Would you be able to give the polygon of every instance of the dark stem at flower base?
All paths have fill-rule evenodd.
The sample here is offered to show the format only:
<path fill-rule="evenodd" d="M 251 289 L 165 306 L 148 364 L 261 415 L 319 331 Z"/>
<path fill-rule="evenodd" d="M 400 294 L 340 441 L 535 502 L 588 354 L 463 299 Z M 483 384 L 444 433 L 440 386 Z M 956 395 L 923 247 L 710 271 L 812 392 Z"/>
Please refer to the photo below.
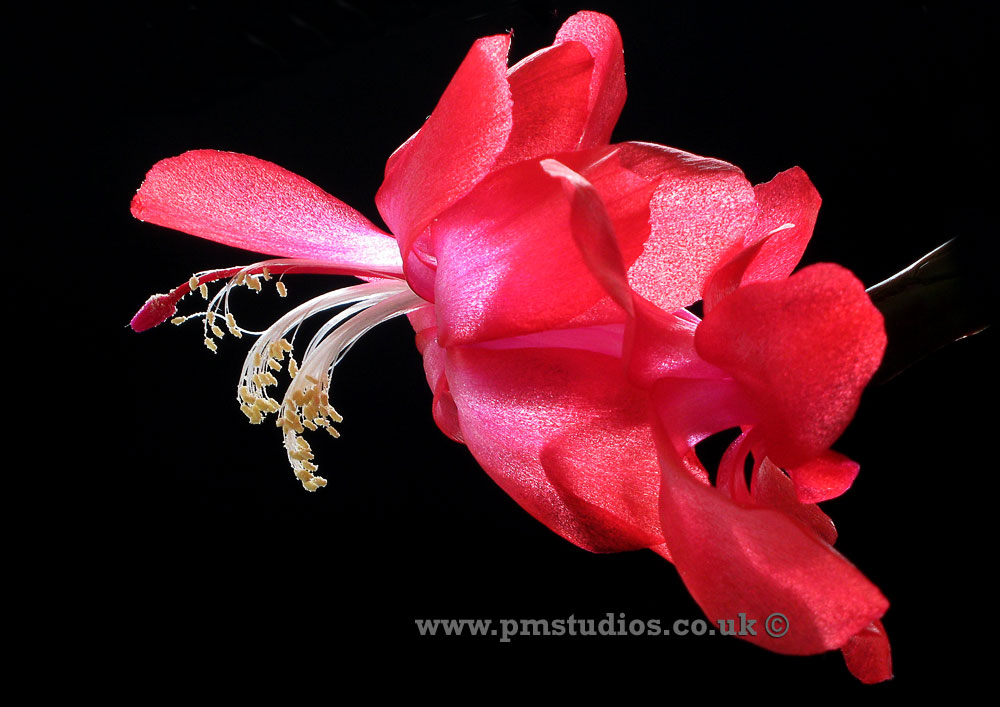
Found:
<path fill-rule="evenodd" d="M 985 267 L 987 259 L 972 239 L 955 237 L 897 274 L 868 289 L 872 301 L 884 316 L 888 342 L 883 361 L 873 380 L 876 385 L 887 382 L 911 365 L 941 347 L 984 330 L 992 323 L 994 316 L 990 303 L 995 296 L 996 280 L 988 280 Z"/>

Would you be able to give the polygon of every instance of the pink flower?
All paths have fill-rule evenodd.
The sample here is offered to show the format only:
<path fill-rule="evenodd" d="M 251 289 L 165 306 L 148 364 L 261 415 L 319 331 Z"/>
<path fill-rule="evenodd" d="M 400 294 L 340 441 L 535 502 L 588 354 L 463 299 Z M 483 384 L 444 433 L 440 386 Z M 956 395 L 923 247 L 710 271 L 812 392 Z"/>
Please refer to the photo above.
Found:
<path fill-rule="evenodd" d="M 551 45 L 507 70 L 508 35 L 477 40 L 425 125 L 390 157 L 376 203 L 393 236 L 301 177 L 254 157 L 210 151 L 190 152 L 154 165 L 132 203 L 137 218 L 279 258 L 249 266 L 199 273 L 169 294 L 152 296 L 131 322 L 138 332 L 174 317 L 179 298 L 218 279 L 230 280 L 211 300 L 203 321 L 206 345 L 214 351 L 225 327 L 234 337 L 246 334 L 229 311 L 227 294 L 233 286 L 261 287 L 271 276 L 302 272 L 358 275 L 369 282 L 320 296 L 293 309 L 259 336 L 243 367 L 237 398 L 252 423 L 275 414 L 295 476 L 311 491 L 325 485 L 303 433 L 339 422 L 329 396 L 331 374 L 343 354 L 370 328 L 401 313 L 409 315 L 432 392 L 434 420 L 447 435 L 466 444 L 487 473 L 531 514 L 579 547 L 599 552 L 649 548 L 674 561 L 692 593 L 713 620 L 782 612 L 791 624 L 786 637 L 751 639 L 772 650 L 804 654 L 845 647 L 850 669 L 867 681 L 888 677 L 888 645 L 876 622 L 888 606 L 878 590 L 832 548 L 833 527 L 815 504 L 847 489 L 858 466 L 828 450 L 851 417 L 884 346 L 881 319 L 852 275 L 833 265 L 814 266 L 788 279 L 810 236 L 819 200 L 803 172 L 794 169 L 755 189 L 733 165 L 649 143 L 607 144 L 626 95 L 619 31 L 607 16 L 586 12 L 569 18 Z M 745 429 L 724 460 L 713 486 L 693 451 L 695 442 L 735 425 Z M 294 331 L 306 317 L 343 307 L 322 326 L 296 363 Z M 284 365 L 294 377 L 280 401 L 270 394 Z M 742 477 L 743 461 L 751 450 L 756 461 L 750 488 Z M 705 322 L 683 309 L 704 295 Z"/>

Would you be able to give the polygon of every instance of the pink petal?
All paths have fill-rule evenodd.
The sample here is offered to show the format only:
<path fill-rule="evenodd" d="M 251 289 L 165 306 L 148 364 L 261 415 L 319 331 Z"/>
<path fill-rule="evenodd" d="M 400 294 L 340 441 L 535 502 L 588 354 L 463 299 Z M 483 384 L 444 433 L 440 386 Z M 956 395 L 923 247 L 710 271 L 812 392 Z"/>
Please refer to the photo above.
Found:
<path fill-rule="evenodd" d="M 704 281 L 721 258 L 742 240 L 746 228 L 757 214 L 751 187 L 738 169 L 726 163 L 699 157 L 670 148 L 646 143 L 622 143 L 604 159 L 588 164 L 578 156 L 560 155 L 555 158 L 579 173 L 594 185 L 613 221 L 627 271 L 628 285 L 638 294 L 668 313 L 699 300 Z M 623 307 L 622 283 L 608 283 L 607 273 L 595 272 L 616 302 Z M 633 257 L 635 238 L 645 238 L 640 256 Z M 585 223 L 589 217 L 584 209 L 578 209 L 577 223 Z M 635 180 L 642 178 L 653 189 L 638 189 Z M 599 241 L 577 235 L 577 245 Z M 623 212 L 631 215 L 628 219 L 621 218 Z"/>
<path fill-rule="evenodd" d="M 798 499 L 804 503 L 817 503 L 837 497 L 847 491 L 853 483 L 859 472 L 859 464 L 833 451 L 827 451 L 799 466 L 789 468 L 788 472 L 794 483 Z"/>
<path fill-rule="evenodd" d="M 766 236 L 752 245 L 747 247 L 737 244 L 730 248 L 729 252 L 720 259 L 721 264 L 709 277 L 703 290 L 703 310 L 706 315 L 724 298 L 738 289 L 743 281 L 743 277 L 757 255 L 771 236 Z"/>
<path fill-rule="evenodd" d="M 784 279 L 792 272 L 799 261 L 811 237 L 821 203 L 820 195 L 802 169 L 795 167 L 777 175 L 769 182 L 753 187 L 761 212 L 747 235 L 745 245 L 752 245 L 766 236 L 772 234 L 748 268 L 742 280 L 743 285 L 752 282 Z"/>
<path fill-rule="evenodd" d="M 586 549 L 599 552 L 635 549 L 661 543 L 655 499 L 659 473 L 648 424 L 648 404 L 645 394 L 627 384 L 618 359 L 589 351 L 570 349 L 492 349 L 477 347 L 448 349 L 447 372 L 465 441 L 483 468 L 522 507 L 561 536 Z"/>
<path fill-rule="evenodd" d="M 463 442 L 463 437 L 445 371 L 446 351 L 438 343 L 437 338 L 436 317 L 433 306 L 425 306 L 407 315 L 416 333 L 415 339 L 418 350 L 422 355 L 426 378 L 433 395 L 432 412 L 435 422 L 448 437 L 459 442 Z"/>
<path fill-rule="evenodd" d="M 737 504 L 743 506 L 749 506 L 754 505 L 747 485 L 745 473 L 745 462 L 750 451 L 753 437 L 752 430 L 742 432 L 740 436 L 729 445 L 720 462 L 715 485 L 718 490 L 726 495 Z"/>
<path fill-rule="evenodd" d="M 617 147 L 557 156 L 572 171 L 583 177 L 573 191 L 589 180 L 590 186 L 580 200 L 566 198 L 559 180 L 551 178 L 537 162 L 522 162 L 489 175 L 473 192 L 439 218 L 432 227 L 438 266 L 435 293 L 442 345 L 448 346 L 513 336 L 564 326 L 605 297 L 605 289 L 591 272 L 591 264 L 576 244 L 579 239 L 598 238 L 604 244 L 600 270 L 618 267 L 637 258 L 648 230 L 648 199 L 654 184 L 623 164 Z M 594 222 L 601 199 L 608 207 L 607 217 Z M 621 257 L 609 252 L 618 247 Z"/>
<path fill-rule="evenodd" d="M 722 379 L 728 377 L 724 372 L 701 359 L 694 347 L 697 319 L 692 320 L 684 309 L 668 313 L 637 296 L 634 301 L 635 318 L 630 322 L 626 357 L 630 379 L 633 384 L 645 388 L 651 387 L 656 381 L 667 376 L 678 378 Z"/>
<path fill-rule="evenodd" d="M 437 269 L 436 258 L 428 257 L 423 248 L 430 242 L 429 234 L 416 241 L 415 247 L 411 249 L 406 257 L 404 268 L 408 284 L 414 292 L 429 302 L 434 302 L 434 289 Z M 428 228 L 425 233 L 429 232 Z"/>
<path fill-rule="evenodd" d="M 513 108 L 513 126 L 506 147 L 494 166 L 495 169 L 524 160 L 577 149 L 589 116 L 588 103 L 594 61 L 586 47 L 576 42 L 569 42 L 544 49 L 524 59 L 508 72 Z"/>
<path fill-rule="evenodd" d="M 618 305 L 628 313 L 632 313 L 633 305 L 624 265 L 614 226 L 602 200 L 595 187 L 582 176 L 555 159 L 545 159 L 540 164 L 549 176 L 559 180 L 563 192 L 570 204 L 569 225 L 571 235 L 590 272 Z"/>
<path fill-rule="evenodd" d="M 748 284 L 724 299 L 707 315 L 695 334 L 696 349 L 703 359 L 730 373 L 746 391 L 756 410 L 755 420 L 741 420 L 741 424 L 756 422 L 764 452 L 779 466 L 794 467 L 826 451 L 844 430 L 856 411 L 862 390 L 879 366 L 886 341 L 882 317 L 872 304 L 861 283 L 849 271 L 832 264 L 818 264 L 805 269 L 785 281 Z"/>
<path fill-rule="evenodd" d="M 646 145 L 645 150 L 658 152 L 654 171 L 659 183 L 650 205 L 651 232 L 642 254 L 631 266 L 628 273 L 630 283 L 637 293 L 662 309 L 669 312 L 700 300 L 706 280 L 732 246 L 741 242 L 745 233 L 757 216 L 757 206 L 752 188 L 739 169 L 725 162 L 696 156 L 666 147 Z"/>
<path fill-rule="evenodd" d="M 846 665 L 852 674 L 865 684 L 874 684 L 893 678 L 892 669 L 891 651 L 887 635 L 881 621 L 876 620 L 850 639 L 842 649 Z"/>
<path fill-rule="evenodd" d="M 493 340 L 479 343 L 477 347 L 494 349 L 525 348 L 566 348 L 590 351 L 618 358 L 622 358 L 625 332 L 625 324 L 608 324 L 574 328 L 545 330 L 536 333 Z"/>
<path fill-rule="evenodd" d="M 754 622 L 756 634 L 743 636 L 746 640 L 783 654 L 811 654 L 842 647 L 859 631 L 882 616 L 889 604 L 880 592 L 851 564 L 811 530 L 789 515 L 773 509 L 742 507 L 716 489 L 695 479 L 682 465 L 668 440 L 663 442 L 661 504 L 663 534 L 676 567 L 691 594 L 713 622 L 732 619 L 739 626 L 741 613 Z M 767 623 L 776 614 L 782 614 L 788 631 L 779 637 L 769 635 L 767 625 L 780 629 L 782 624 Z"/>
<path fill-rule="evenodd" d="M 575 14 L 566 20 L 555 39 L 557 45 L 566 42 L 580 42 L 587 48 L 594 60 L 594 67 L 590 83 L 590 95 L 588 103 L 589 121 L 577 148 L 584 149 L 607 144 L 625 102 L 626 90 L 622 41 L 617 26 L 611 18 L 597 12 L 584 11 Z"/>
<path fill-rule="evenodd" d="M 665 428 L 677 454 L 683 458 L 697 443 L 718 432 L 752 422 L 753 410 L 749 406 L 745 393 L 736 382 L 730 379 L 710 380 L 666 377 L 656 382 L 651 391 L 657 416 Z"/>
<path fill-rule="evenodd" d="M 430 117 L 416 134 L 390 158 L 385 179 L 376 196 L 376 202 L 382 217 L 396 235 L 404 261 L 430 221 L 460 198 L 490 171 L 506 143 L 512 128 L 511 97 L 507 79 L 506 61 L 510 40 L 507 34 L 477 40 L 449 84 Z"/>
<path fill-rule="evenodd" d="M 797 167 L 777 175 L 771 182 L 753 187 L 761 212 L 742 243 L 735 244 L 728 253 L 720 259 L 721 264 L 710 278 L 703 292 L 704 310 L 707 314 L 721 299 L 742 285 L 757 281 L 781 280 L 787 277 L 798 263 L 811 236 L 821 202 L 819 195 L 804 172 Z"/>
<path fill-rule="evenodd" d="M 312 258 L 363 270 L 397 275 L 402 273 L 398 247 L 394 239 L 380 230 L 359 213 L 307 180 L 271 163 L 247 155 L 209 150 L 197 150 L 158 162 L 149 172 L 132 202 L 132 213 L 136 218 L 243 249 L 279 256 Z"/>
<path fill-rule="evenodd" d="M 751 496 L 754 504 L 761 507 L 769 507 L 787 514 L 811 528 L 826 542 L 833 546 L 837 537 L 837 531 L 831 519 L 814 503 L 804 503 L 798 499 L 794 482 L 779 468 L 765 457 L 755 470 L 751 487 Z"/>

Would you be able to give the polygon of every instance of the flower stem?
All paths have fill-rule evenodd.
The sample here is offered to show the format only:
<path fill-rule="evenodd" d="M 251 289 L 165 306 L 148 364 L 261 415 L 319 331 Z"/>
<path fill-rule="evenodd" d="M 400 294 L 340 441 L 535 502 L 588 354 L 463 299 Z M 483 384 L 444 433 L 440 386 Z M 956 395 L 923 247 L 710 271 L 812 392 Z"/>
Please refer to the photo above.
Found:
<path fill-rule="evenodd" d="M 900 272 L 867 290 L 874 304 L 884 315 L 888 341 L 882 364 L 872 382 L 877 385 L 887 382 L 911 365 L 941 347 L 984 330 L 991 324 L 994 316 L 988 303 L 991 297 L 984 291 L 990 287 L 985 277 L 984 260 L 971 240 L 956 237 L 943 244 Z"/>

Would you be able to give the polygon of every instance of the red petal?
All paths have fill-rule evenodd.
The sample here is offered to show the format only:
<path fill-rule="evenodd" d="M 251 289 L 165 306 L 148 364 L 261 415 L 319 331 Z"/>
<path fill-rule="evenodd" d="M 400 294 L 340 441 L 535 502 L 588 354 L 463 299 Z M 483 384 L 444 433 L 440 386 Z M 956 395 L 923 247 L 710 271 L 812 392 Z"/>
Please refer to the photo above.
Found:
<path fill-rule="evenodd" d="M 692 304 L 700 299 L 705 281 L 733 245 L 741 242 L 746 231 L 756 218 L 757 208 L 752 188 L 739 169 L 725 162 L 696 156 L 666 147 L 646 145 L 645 149 L 659 153 L 654 168 L 659 183 L 650 205 L 651 232 L 642 254 L 631 266 L 628 273 L 630 282 L 637 293 L 667 312 Z"/>
<path fill-rule="evenodd" d="M 590 180 L 580 200 L 566 198 L 559 181 L 551 178 L 537 162 L 522 162 L 489 175 L 475 190 L 431 225 L 438 264 L 435 294 L 442 345 L 449 346 L 518 335 L 565 325 L 605 297 L 605 290 L 591 272 L 590 264 L 576 242 L 595 239 L 602 243 L 598 270 L 618 269 L 618 276 L 603 272 L 617 282 L 622 283 L 621 260 L 628 262 L 637 258 L 648 230 L 648 202 L 654 183 L 632 170 L 632 150 L 604 148 L 556 157 L 585 180 L 570 190 L 574 193 Z M 608 217 L 593 221 L 602 200 L 607 207 Z M 622 257 L 610 252 L 617 245 Z"/>
<path fill-rule="evenodd" d="M 439 427 L 447 436 L 456 441 L 463 442 L 463 437 L 445 371 L 446 351 L 437 342 L 436 316 L 433 307 L 426 306 L 412 312 L 407 315 L 416 333 L 416 345 L 422 356 L 427 382 L 434 395 L 432 406 L 432 414 Z"/>
<path fill-rule="evenodd" d="M 307 180 L 271 163 L 247 155 L 209 150 L 198 150 L 160 161 L 150 170 L 132 202 L 132 213 L 137 218 L 228 245 L 270 255 L 311 258 L 393 274 L 402 274 L 397 243 L 356 211 Z"/>
<path fill-rule="evenodd" d="M 575 41 L 544 49 L 524 59 L 511 69 L 508 75 L 513 106 L 513 127 L 505 149 L 495 164 L 494 169 L 524 160 L 577 149 L 589 116 L 588 103 L 594 61 L 586 47 Z"/>
<path fill-rule="evenodd" d="M 628 265 L 628 284 L 641 296 L 669 313 L 699 299 L 705 277 L 712 271 L 718 259 L 743 237 L 743 231 L 757 213 L 751 189 L 740 171 L 726 163 L 694 156 L 671 148 L 645 143 L 623 143 L 603 160 L 585 164 L 578 156 L 592 153 L 556 156 L 559 160 L 579 173 L 594 185 L 613 220 L 624 262 Z M 574 325 L 608 320 L 608 313 L 599 305 L 573 321 Z M 623 305 L 622 284 L 608 281 L 606 272 L 594 271 L 619 305 Z M 579 223 L 586 223 L 586 209 L 579 209 Z M 635 181 L 641 178 L 652 188 L 639 188 Z M 635 241 L 644 238 L 640 255 L 635 249 Z M 578 235 L 578 246 L 594 240 Z"/>
<path fill-rule="evenodd" d="M 833 451 L 828 451 L 801 465 L 789 468 L 788 472 L 794 483 L 798 499 L 804 503 L 817 503 L 840 496 L 850 488 L 858 474 L 859 465 L 848 458 Z"/>
<path fill-rule="evenodd" d="M 569 227 L 572 238 L 590 272 L 602 286 L 605 291 L 628 313 L 633 313 L 632 298 L 614 226 L 602 200 L 594 186 L 582 176 L 555 159 L 545 159 L 540 164 L 549 176 L 559 180 L 564 194 L 570 203 Z"/>
<path fill-rule="evenodd" d="M 563 24 L 556 37 L 556 44 L 567 42 L 579 42 L 586 46 L 594 60 L 594 67 L 590 83 L 590 95 L 588 103 L 589 121 L 578 147 L 584 149 L 607 144 L 625 102 L 626 90 L 622 41 L 617 27 L 611 18 L 596 12 L 584 11 L 573 15 Z"/>
<path fill-rule="evenodd" d="M 416 134 L 390 158 L 385 179 L 375 199 L 382 217 L 396 235 L 404 261 L 417 239 L 431 220 L 466 193 L 490 171 L 506 143 L 512 127 L 510 91 L 506 75 L 506 60 L 510 39 L 506 34 L 477 40 L 449 84 L 430 117 Z"/>
<path fill-rule="evenodd" d="M 887 635 L 881 621 L 875 621 L 849 640 L 842 650 L 846 665 L 852 674 L 862 682 L 866 684 L 873 684 L 893 678 L 892 670 L 891 651 Z"/>
<path fill-rule="evenodd" d="M 714 434 L 752 421 L 752 411 L 748 406 L 744 392 L 736 382 L 730 379 L 714 380 L 669 378 L 658 380 L 651 391 L 657 415 L 666 430 L 678 456 L 683 457 L 699 442 Z"/>
<path fill-rule="evenodd" d="M 682 465 L 669 442 L 663 440 L 661 503 L 663 534 L 678 571 L 692 595 L 713 622 L 731 620 L 739 626 L 741 613 L 754 622 L 756 634 L 742 636 L 747 640 L 779 653 L 810 654 L 843 647 L 860 629 L 882 616 L 889 604 L 880 592 L 849 562 L 805 526 L 784 513 L 770 509 L 741 507 L 717 490 L 693 478 Z M 771 636 L 768 627 L 773 631 L 788 628 L 782 636 Z"/>
<path fill-rule="evenodd" d="M 745 245 L 752 245 L 766 236 L 772 234 L 748 268 L 742 280 L 743 285 L 752 282 L 784 279 L 792 272 L 799 261 L 811 237 L 821 203 L 820 195 L 802 169 L 795 167 L 777 175 L 769 182 L 754 187 L 761 214 L 748 233 Z"/>
<path fill-rule="evenodd" d="M 724 299 L 706 317 L 696 332 L 696 350 L 705 360 L 727 371 L 743 386 L 756 409 L 757 427 L 765 453 L 779 466 L 794 467 L 826 451 L 845 429 L 858 405 L 861 392 L 879 365 L 886 341 L 882 317 L 865 292 L 862 284 L 847 270 L 832 264 L 812 265 L 785 281 L 746 285 Z"/>
<path fill-rule="evenodd" d="M 724 372 L 701 359 L 694 347 L 697 318 L 683 310 L 667 313 L 637 296 L 634 301 L 635 319 L 630 322 L 626 357 L 630 379 L 634 385 L 647 388 L 663 377 L 719 379 L 728 377 Z"/>
<path fill-rule="evenodd" d="M 755 506 L 770 507 L 783 512 L 810 527 L 826 542 L 833 545 L 837 537 L 837 531 L 831 519 L 815 504 L 801 502 L 796 495 L 795 483 L 781 470 L 765 458 L 755 470 L 751 487 L 751 496 Z"/>
<path fill-rule="evenodd" d="M 771 236 L 767 236 L 747 248 L 739 244 L 732 247 L 728 253 L 721 258 L 721 264 L 710 276 L 703 290 L 703 310 L 706 315 L 723 299 L 737 290 L 741 285 L 744 275 L 762 248 Z"/>
<path fill-rule="evenodd" d="M 728 254 L 721 259 L 722 265 L 713 273 L 704 290 L 704 310 L 706 314 L 724 297 L 742 285 L 757 281 L 781 280 L 787 277 L 798 263 L 811 236 L 821 202 L 819 195 L 804 172 L 797 167 L 777 175 L 771 182 L 753 187 L 761 213 L 747 234 L 743 243 L 735 245 Z"/>
<path fill-rule="evenodd" d="M 745 468 L 745 462 L 752 446 L 753 431 L 749 430 L 744 432 L 729 445 L 720 462 L 715 485 L 718 490 L 726 495 L 733 501 L 742 506 L 753 506 L 751 495 L 746 483 Z"/>
<path fill-rule="evenodd" d="M 649 429 L 647 396 L 626 382 L 619 359 L 587 351 L 568 349 L 491 349 L 476 347 L 448 349 L 448 375 L 466 444 L 489 475 L 527 511 L 568 540 L 590 551 L 615 551 L 639 548 L 661 543 L 655 499 L 659 474 Z"/>

